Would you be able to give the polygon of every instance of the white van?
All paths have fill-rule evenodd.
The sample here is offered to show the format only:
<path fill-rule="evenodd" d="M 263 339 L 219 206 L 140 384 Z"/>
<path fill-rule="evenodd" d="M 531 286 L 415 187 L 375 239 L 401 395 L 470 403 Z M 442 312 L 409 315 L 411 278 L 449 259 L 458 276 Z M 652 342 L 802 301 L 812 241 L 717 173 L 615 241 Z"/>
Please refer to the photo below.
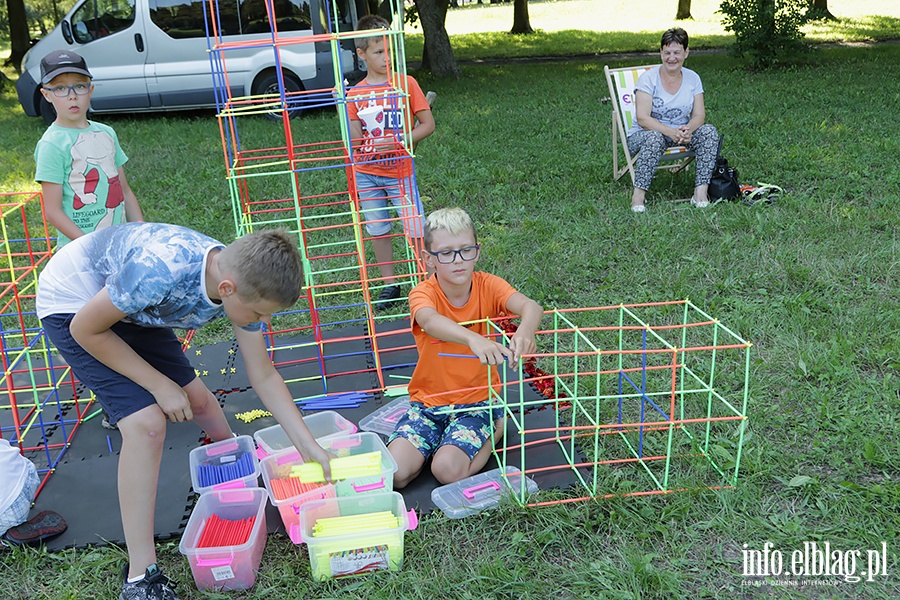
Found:
<path fill-rule="evenodd" d="M 84 57 L 93 76 L 94 91 L 91 103 L 92 113 L 159 111 L 217 106 L 211 59 L 223 61 L 232 97 L 278 92 L 276 60 L 265 0 L 225 0 L 217 3 L 219 32 L 223 43 L 260 41 L 258 46 L 208 53 L 207 30 L 209 0 L 84 0 L 76 4 L 57 27 L 29 50 L 25 57 L 17 84 L 18 99 L 27 115 L 55 119 L 52 106 L 40 95 L 40 59 L 52 50 L 72 49 Z M 357 20 L 366 10 L 365 0 L 316 0 L 273 0 L 279 40 L 329 32 L 328 18 L 342 31 L 351 31 Z M 335 86 L 330 44 L 326 42 L 280 45 L 279 59 L 287 91 L 329 89 Z M 340 59 L 342 73 L 351 73 L 358 65 L 352 39 L 343 42 Z M 220 63 L 216 70 L 218 81 L 226 81 Z M 337 17 L 332 7 L 338 6 Z"/>

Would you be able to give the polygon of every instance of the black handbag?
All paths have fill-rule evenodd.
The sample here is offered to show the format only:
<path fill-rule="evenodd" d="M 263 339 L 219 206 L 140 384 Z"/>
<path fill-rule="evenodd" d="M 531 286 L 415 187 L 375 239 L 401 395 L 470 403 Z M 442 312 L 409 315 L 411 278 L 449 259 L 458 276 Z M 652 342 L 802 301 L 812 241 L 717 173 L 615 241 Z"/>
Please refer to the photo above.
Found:
<path fill-rule="evenodd" d="M 721 149 L 724 136 L 720 136 L 716 159 L 709 186 L 708 194 L 710 199 L 714 202 L 720 200 L 734 200 L 740 197 L 741 193 L 737 169 L 729 166 L 727 159 L 721 156 Z"/>

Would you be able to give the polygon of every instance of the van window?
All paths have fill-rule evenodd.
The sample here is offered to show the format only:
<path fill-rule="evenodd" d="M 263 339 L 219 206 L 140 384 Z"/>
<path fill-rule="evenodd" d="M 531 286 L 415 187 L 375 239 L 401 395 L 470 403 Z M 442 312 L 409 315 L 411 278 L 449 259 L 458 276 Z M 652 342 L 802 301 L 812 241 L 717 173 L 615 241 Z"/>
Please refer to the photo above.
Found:
<path fill-rule="evenodd" d="M 83 44 L 109 35 L 128 28 L 134 23 L 135 15 L 135 0 L 87 0 L 73 15 L 71 21 L 74 37 L 77 42 Z"/>
<path fill-rule="evenodd" d="M 202 37 L 206 37 L 206 25 L 204 21 L 204 11 L 208 9 L 209 3 L 204 0 L 150 0 L 150 19 L 170 37 L 178 39 Z M 218 4 L 218 17 L 219 34 L 225 36 L 247 34 L 271 33 L 265 0 L 239 0 Z M 273 0 L 277 30 L 280 32 L 312 29 L 309 0 Z"/>

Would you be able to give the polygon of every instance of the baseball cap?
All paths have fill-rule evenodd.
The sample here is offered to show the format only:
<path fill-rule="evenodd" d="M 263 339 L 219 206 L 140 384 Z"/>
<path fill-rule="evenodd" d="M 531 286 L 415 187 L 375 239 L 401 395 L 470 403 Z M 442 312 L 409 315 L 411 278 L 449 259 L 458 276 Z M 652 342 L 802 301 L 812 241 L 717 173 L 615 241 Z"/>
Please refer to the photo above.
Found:
<path fill-rule="evenodd" d="M 41 61 L 41 84 L 47 84 L 58 75 L 66 73 L 76 73 L 92 78 L 91 74 L 88 70 L 85 60 L 77 53 L 67 50 L 58 50 L 48 53 Z"/>

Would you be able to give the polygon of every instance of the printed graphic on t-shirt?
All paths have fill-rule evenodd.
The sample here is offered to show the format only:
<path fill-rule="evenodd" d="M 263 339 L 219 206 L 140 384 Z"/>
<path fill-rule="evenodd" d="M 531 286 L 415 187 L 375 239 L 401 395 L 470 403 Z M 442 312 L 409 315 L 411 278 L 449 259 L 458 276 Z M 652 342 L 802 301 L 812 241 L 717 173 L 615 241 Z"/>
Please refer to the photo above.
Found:
<path fill-rule="evenodd" d="M 125 201 L 115 162 L 116 148 L 113 138 L 104 131 L 85 131 L 80 134 L 70 150 L 72 166 L 68 181 L 74 192 L 72 220 L 83 232 L 106 227 L 114 223 L 115 211 Z"/>
<path fill-rule="evenodd" d="M 398 165 L 400 153 L 397 135 L 403 134 L 403 113 L 396 98 L 379 98 L 371 97 L 364 109 L 359 107 L 357 114 L 362 125 L 363 135 L 363 144 L 358 150 L 361 154 L 361 162 L 380 161 L 380 166 L 386 168 Z M 398 149 L 379 153 L 375 147 L 392 142 L 398 143 Z"/>
<path fill-rule="evenodd" d="M 113 305 L 127 315 L 126 321 L 147 327 L 173 327 L 195 329 L 225 315 L 222 305 L 211 302 L 205 291 L 205 259 L 210 249 L 223 246 L 220 242 L 192 230 L 174 225 L 153 223 L 129 223 L 102 229 L 75 240 L 56 254 L 40 275 L 37 311 L 40 319 L 49 314 L 74 314 L 105 286 Z"/>

